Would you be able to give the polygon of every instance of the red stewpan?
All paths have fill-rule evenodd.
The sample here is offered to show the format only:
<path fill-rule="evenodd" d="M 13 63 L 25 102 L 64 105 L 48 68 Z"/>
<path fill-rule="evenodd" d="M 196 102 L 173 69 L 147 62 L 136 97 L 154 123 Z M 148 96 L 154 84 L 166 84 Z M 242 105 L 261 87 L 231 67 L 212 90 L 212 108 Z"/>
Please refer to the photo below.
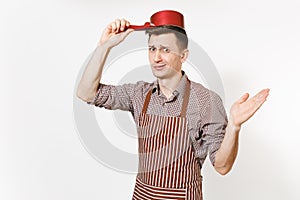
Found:
<path fill-rule="evenodd" d="M 153 14 L 150 19 L 150 22 L 147 22 L 143 25 L 131 25 L 127 28 L 131 28 L 137 30 L 143 30 L 154 27 L 166 25 L 170 25 L 179 27 L 183 29 L 184 29 L 184 18 L 182 14 L 176 11 L 172 10 L 162 10 L 164 11 L 160 11 Z"/>

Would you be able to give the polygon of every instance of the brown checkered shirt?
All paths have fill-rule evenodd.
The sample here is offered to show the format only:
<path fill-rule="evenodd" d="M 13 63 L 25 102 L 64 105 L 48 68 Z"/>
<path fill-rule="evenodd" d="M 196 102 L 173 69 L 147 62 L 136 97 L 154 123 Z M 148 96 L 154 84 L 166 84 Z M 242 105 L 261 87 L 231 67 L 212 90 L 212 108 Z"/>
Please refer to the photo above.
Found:
<path fill-rule="evenodd" d="M 225 133 L 225 129 L 227 125 L 227 116 L 221 98 L 214 92 L 206 88 L 201 84 L 191 81 L 191 88 L 189 101 L 186 115 L 188 123 L 188 127 L 191 143 L 193 145 L 195 156 L 200 160 L 200 166 L 202 166 L 205 159 L 208 154 L 211 162 L 214 166 L 215 155 L 223 140 Z M 141 113 L 143 105 L 147 92 L 152 89 L 151 101 L 150 101 L 147 113 L 150 114 L 166 116 L 180 116 L 181 108 L 186 83 L 188 79 L 185 73 L 183 71 L 183 75 L 177 87 L 174 91 L 171 97 L 168 100 L 159 89 L 158 80 L 151 83 L 140 81 L 134 84 L 127 84 L 114 86 L 110 85 L 100 84 L 99 89 L 93 101 L 87 103 L 100 107 L 113 110 L 119 109 L 131 112 L 135 122 L 137 124 L 139 115 Z"/>

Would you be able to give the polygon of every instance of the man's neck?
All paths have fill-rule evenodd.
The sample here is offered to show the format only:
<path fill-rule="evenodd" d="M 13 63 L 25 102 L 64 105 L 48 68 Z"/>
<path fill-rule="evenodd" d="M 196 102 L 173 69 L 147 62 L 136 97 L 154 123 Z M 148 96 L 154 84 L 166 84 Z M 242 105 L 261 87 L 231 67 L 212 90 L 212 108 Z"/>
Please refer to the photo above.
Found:
<path fill-rule="evenodd" d="M 167 79 L 159 79 L 158 77 L 158 82 L 160 89 L 161 92 L 168 98 L 170 98 L 171 97 L 174 90 L 175 90 L 179 83 L 182 77 L 182 72 L 178 73 L 172 77 Z"/>

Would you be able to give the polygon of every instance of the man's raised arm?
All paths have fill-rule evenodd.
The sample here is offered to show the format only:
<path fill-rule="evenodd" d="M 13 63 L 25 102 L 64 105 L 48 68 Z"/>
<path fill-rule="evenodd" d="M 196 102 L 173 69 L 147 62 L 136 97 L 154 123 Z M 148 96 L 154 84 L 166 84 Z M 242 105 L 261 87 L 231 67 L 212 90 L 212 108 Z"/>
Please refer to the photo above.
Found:
<path fill-rule="evenodd" d="M 110 49 L 117 45 L 124 40 L 134 29 L 126 29 L 131 24 L 127 20 L 123 19 L 117 19 L 111 23 L 105 28 L 103 32 L 100 40 L 89 61 L 84 71 L 78 86 L 77 91 L 77 97 L 86 102 L 91 102 L 95 96 L 100 82 L 104 65 L 107 57 L 109 53 Z"/>

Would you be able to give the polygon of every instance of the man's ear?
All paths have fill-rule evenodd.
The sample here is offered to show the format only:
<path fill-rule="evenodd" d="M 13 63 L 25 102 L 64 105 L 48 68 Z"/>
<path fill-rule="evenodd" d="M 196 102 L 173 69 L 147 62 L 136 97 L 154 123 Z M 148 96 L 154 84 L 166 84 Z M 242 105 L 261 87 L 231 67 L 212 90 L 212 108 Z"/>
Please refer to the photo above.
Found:
<path fill-rule="evenodd" d="M 186 49 L 182 51 L 181 58 L 181 63 L 184 63 L 188 57 L 189 51 L 190 50 Z"/>

